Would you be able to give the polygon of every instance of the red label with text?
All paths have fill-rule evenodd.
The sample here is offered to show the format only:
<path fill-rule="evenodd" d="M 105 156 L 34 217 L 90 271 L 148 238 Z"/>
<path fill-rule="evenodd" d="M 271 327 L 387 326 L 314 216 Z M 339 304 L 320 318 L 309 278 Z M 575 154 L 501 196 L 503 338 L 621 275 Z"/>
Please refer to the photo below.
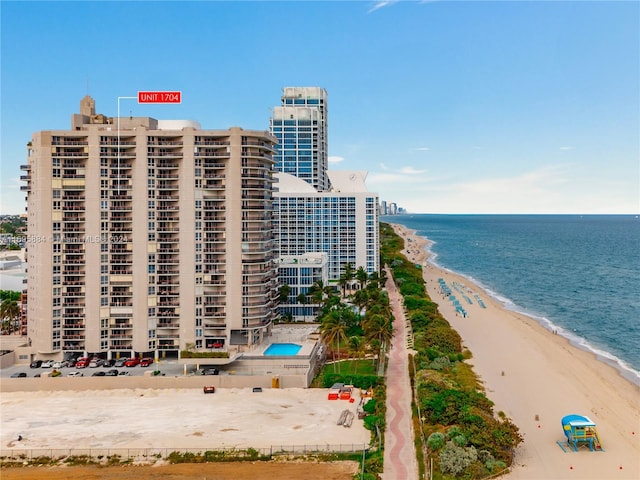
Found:
<path fill-rule="evenodd" d="M 138 103 L 181 103 L 181 91 L 138 91 Z"/>

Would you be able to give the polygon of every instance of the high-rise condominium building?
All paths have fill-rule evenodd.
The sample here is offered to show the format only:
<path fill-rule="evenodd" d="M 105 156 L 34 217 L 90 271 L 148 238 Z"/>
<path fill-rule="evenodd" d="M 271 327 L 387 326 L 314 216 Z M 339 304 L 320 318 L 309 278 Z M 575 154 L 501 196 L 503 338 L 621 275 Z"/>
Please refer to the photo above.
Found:
<path fill-rule="evenodd" d="M 310 184 L 318 191 L 327 191 L 330 186 L 330 181 L 326 173 L 328 165 L 328 140 L 327 136 L 328 128 L 327 91 L 320 87 L 284 87 L 281 100 L 282 105 L 274 108 L 271 120 L 270 131 L 278 140 L 278 144 L 274 158 L 276 162 L 276 170 L 299 178 Z"/>
<path fill-rule="evenodd" d="M 262 340 L 277 312 L 277 266 L 272 223 L 272 186 L 274 138 L 266 132 L 250 131 L 235 127 L 228 130 L 202 130 L 196 122 L 158 120 L 146 117 L 109 118 L 95 113 L 94 100 L 86 96 L 81 102 L 81 113 L 73 115 L 71 130 L 36 132 L 28 146 L 28 164 L 23 166 L 28 184 L 28 333 L 34 354 L 66 357 L 98 353 L 108 357 L 138 355 L 176 356 L 184 348 L 207 349 L 217 346 L 238 352 Z"/>
<path fill-rule="evenodd" d="M 368 273 L 379 272 L 379 248 L 378 195 L 367 191 L 365 184 L 366 173 L 359 171 L 327 171 L 333 188 L 329 191 L 318 191 L 300 179 L 284 173 L 275 174 L 278 189 L 274 195 L 275 220 L 280 255 L 285 256 L 301 255 L 308 252 L 326 252 L 328 256 L 328 277 L 330 281 L 338 281 L 346 263 L 350 263 L 355 270 L 363 266 Z"/>

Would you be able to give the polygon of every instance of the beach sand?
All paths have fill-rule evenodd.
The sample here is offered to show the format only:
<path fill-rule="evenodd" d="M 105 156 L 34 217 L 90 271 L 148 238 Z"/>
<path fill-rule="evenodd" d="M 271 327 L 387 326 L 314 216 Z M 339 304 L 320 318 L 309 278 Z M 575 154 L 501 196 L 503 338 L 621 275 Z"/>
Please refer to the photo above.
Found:
<path fill-rule="evenodd" d="M 405 239 L 406 255 L 411 261 L 422 265 L 428 293 L 432 300 L 439 304 L 439 311 L 461 335 L 464 345 L 474 355 L 469 361 L 485 386 L 487 395 L 495 404 L 495 412 L 503 411 L 520 429 L 525 441 L 518 447 L 512 472 L 505 477 L 510 480 L 521 479 L 640 479 L 640 388 L 621 376 L 617 370 L 600 361 L 592 354 L 572 346 L 566 339 L 546 329 L 529 317 L 506 309 L 475 284 L 462 277 L 428 264 L 427 241 L 403 226 L 394 225 L 395 231 Z M 560 419 L 569 414 L 585 415 L 595 422 L 604 448 L 604 452 L 592 452 L 585 448 L 577 452 L 563 451 L 556 442 L 565 440 Z M 465 318 L 457 315 L 452 303 L 439 293 L 438 278 L 444 278 L 469 315 Z M 465 293 L 474 302 L 470 305 L 452 287 L 453 281 L 463 285 L 472 293 Z M 482 309 L 472 294 L 478 294 L 487 307 Z"/>

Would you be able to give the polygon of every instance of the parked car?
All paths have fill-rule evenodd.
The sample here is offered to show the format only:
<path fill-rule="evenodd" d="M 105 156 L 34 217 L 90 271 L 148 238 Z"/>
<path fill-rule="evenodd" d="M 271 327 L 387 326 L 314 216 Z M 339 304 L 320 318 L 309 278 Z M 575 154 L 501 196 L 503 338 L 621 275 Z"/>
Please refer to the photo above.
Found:
<path fill-rule="evenodd" d="M 104 368 L 108 368 L 113 367 L 115 362 L 112 360 L 105 360 L 102 365 Z"/>
<path fill-rule="evenodd" d="M 11 378 L 23 378 L 27 377 L 27 374 L 24 372 L 17 372 L 13 374 L 12 373 Z"/>
<path fill-rule="evenodd" d="M 96 368 L 100 366 L 104 363 L 104 360 L 97 358 L 93 358 L 89 363 L 89 367 L 92 368 Z"/>
<path fill-rule="evenodd" d="M 128 359 L 124 358 L 122 358 L 115 361 L 113 366 L 116 367 L 123 367 Z"/>
<path fill-rule="evenodd" d="M 82 357 L 78 359 L 74 367 L 78 369 L 85 368 L 89 365 L 90 361 L 91 360 L 87 357 Z"/>
<path fill-rule="evenodd" d="M 106 376 L 106 373 L 103 371 L 97 371 L 93 373 L 92 376 Z"/>
<path fill-rule="evenodd" d="M 119 373 L 117 369 L 110 369 L 112 370 L 108 370 L 105 374 L 105 376 L 118 376 Z"/>
<path fill-rule="evenodd" d="M 58 362 L 54 362 L 52 366 L 55 369 L 59 369 L 65 367 L 67 367 L 68 363 L 67 361 L 56 361 Z"/>
<path fill-rule="evenodd" d="M 134 367 L 140 363 L 140 361 L 138 358 L 134 357 L 127 359 L 124 364 L 125 367 Z"/>
<path fill-rule="evenodd" d="M 219 375 L 219 370 L 216 368 L 207 368 L 202 370 L 202 375 Z"/>
<path fill-rule="evenodd" d="M 152 358 L 147 357 L 140 359 L 139 365 L 142 367 L 147 367 L 151 365 L 154 361 Z"/>
<path fill-rule="evenodd" d="M 41 361 L 43 360 L 35 360 L 31 362 L 30 367 L 31 368 L 40 368 L 43 362 Z"/>
<path fill-rule="evenodd" d="M 41 364 L 41 368 L 52 368 L 54 363 L 54 361 L 52 360 L 46 360 Z"/>
<path fill-rule="evenodd" d="M 83 373 L 78 371 L 72 371 L 67 375 L 70 377 L 82 377 L 83 375 Z"/>
<path fill-rule="evenodd" d="M 67 365 L 69 367 L 75 367 L 76 363 L 76 359 L 75 358 L 71 358 L 73 359 L 68 360 Z"/>
<path fill-rule="evenodd" d="M 128 376 L 130 375 L 128 371 L 120 371 L 118 375 L 121 376 Z"/>

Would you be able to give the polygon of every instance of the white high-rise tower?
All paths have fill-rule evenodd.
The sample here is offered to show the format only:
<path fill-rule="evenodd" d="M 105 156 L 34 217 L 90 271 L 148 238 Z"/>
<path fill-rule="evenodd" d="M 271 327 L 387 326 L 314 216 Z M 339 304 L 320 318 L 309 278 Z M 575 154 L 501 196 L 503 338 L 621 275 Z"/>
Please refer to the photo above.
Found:
<path fill-rule="evenodd" d="M 270 126 L 271 134 L 278 139 L 278 144 L 274 158 L 276 171 L 290 174 L 303 180 L 311 185 L 318 191 L 327 191 L 330 187 L 330 182 L 326 173 L 328 166 L 328 147 L 327 94 L 326 90 L 320 87 L 284 87 L 281 100 L 282 105 L 274 108 Z"/>

